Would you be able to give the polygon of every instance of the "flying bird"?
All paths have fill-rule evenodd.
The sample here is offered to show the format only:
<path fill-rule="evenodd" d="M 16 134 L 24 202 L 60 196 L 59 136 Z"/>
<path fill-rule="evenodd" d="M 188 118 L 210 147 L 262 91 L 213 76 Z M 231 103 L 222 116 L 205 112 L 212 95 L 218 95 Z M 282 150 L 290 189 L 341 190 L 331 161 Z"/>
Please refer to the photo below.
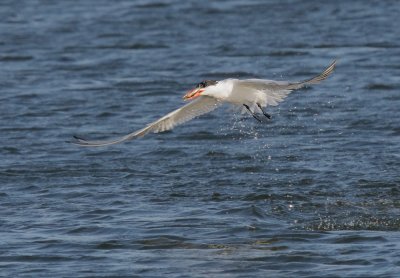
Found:
<path fill-rule="evenodd" d="M 194 118 L 212 111 L 224 103 L 229 103 L 242 108 L 257 120 L 261 122 L 261 117 L 272 118 L 265 110 L 266 106 L 276 106 L 287 97 L 290 92 L 308 85 L 316 84 L 327 78 L 333 71 L 337 62 L 334 60 L 322 73 L 308 80 L 297 82 L 279 81 L 260 79 L 247 79 L 241 80 L 232 78 L 218 81 L 210 80 L 206 80 L 198 83 L 196 87 L 185 94 L 183 100 L 190 100 L 190 102 L 182 107 L 171 112 L 141 129 L 128 134 L 122 137 L 110 140 L 93 141 L 74 136 L 73 144 L 90 147 L 95 146 L 103 146 L 110 145 L 141 137 L 151 132 L 157 133 L 173 129 L 176 126 L 193 119 Z"/>

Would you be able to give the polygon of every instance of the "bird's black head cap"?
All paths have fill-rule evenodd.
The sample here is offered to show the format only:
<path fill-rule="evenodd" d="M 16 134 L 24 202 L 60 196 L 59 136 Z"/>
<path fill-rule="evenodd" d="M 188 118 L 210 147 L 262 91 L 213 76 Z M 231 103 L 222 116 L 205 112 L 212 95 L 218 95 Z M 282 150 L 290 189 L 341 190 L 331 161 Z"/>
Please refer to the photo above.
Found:
<path fill-rule="evenodd" d="M 203 88 L 208 87 L 208 86 L 217 84 L 217 81 L 211 80 L 205 80 L 197 84 L 196 88 Z"/>

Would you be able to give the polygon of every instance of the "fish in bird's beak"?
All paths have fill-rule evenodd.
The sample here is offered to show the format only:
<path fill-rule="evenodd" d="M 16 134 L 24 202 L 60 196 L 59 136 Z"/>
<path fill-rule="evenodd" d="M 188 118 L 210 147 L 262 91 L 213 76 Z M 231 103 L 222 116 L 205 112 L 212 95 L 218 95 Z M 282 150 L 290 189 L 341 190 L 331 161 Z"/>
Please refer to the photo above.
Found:
<path fill-rule="evenodd" d="M 183 97 L 184 100 L 190 100 L 195 98 L 201 95 L 201 93 L 206 89 L 202 88 L 195 88 L 191 90 L 186 93 Z"/>

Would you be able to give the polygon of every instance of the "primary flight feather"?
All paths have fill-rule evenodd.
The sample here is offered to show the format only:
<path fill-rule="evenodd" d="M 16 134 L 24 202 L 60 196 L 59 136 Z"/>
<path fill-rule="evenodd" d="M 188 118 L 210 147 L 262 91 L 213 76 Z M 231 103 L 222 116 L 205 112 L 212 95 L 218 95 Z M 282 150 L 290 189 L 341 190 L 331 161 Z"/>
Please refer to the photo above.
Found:
<path fill-rule="evenodd" d="M 149 124 L 143 128 L 116 139 L 96 141 L 88 140 L 75 136 L 73 143 L 82 146 L 104 146 L 119 143 L 146 135 L 148 133 L 152 132 L 156 133 L 170 130 L 176 126 L 215 109 L 223 103 L 230 103 L 237 106 L 242 107 L 257 120 L 261 121 L 258 115 L 261 112 L 265 117 L 270 118 L 269 114 L 265 112 L 264 108 L 268 106 L 276 106 L 279 102 L 283 101 L 290 92 L 308 85 L 316 84 L 325 79 L 333 72 L 336 64 L 336 59 L 320 74 L 308 80 L 297 82 L 278 81 L 259 79 L 247 79 L 243 80 L 235 79 L 227 79 L 219 81 L 207 80 L 200 83 L 193 89 L 188 92 L 183 98 L 192 101 L 178 109 Z"/>

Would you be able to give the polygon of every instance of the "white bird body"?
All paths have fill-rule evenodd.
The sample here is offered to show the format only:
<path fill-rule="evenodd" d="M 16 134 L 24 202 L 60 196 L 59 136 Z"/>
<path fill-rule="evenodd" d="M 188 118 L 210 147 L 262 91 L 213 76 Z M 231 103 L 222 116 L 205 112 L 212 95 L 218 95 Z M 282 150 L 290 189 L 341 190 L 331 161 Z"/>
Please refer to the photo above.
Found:
<path fill-rule="evenodd" d="M 184 99 L 195 99 L 190 102 L 179 109 L 175 110 L 154 122 L 147 125 L 146 127 L 114 140 L 96 141 L 89 141 L 74 135 L 75 141 L 71 142 L 81 146 L 104 146 L 118 143 L 143 136 L 150 132 L 157 133 L 172 129 L 177 125 L 181 124 L 203 114 L 210 112 L 218 107 L 223 103 L 229 103 L 242 108 L 253 116 L 256 120 L 261 121 L 257 115 L 261 113 L 268 118 L 271 116 L 262 109 L 268 106 L 275 106 L 285 99 L 289 93 L 293 90 L 301 88 L 307 85 L 316 84 L 325 79 L 332 73 L 336 64 L 336 60 L 321 73 L 315 77 L 305 81 L 299 82 L 294 82 L 267 80 L 261 79 L 247 79 L 243 80 L 235 79 L 227 79 L 219 81 L 206 80 L 200 83 L 194 89 L 189 91 L 184 97 Z"/>
<path fill-rule="evenodd" d="M 248 79 L 246 80 L 235 80 L 233 81 L 235 85 L 228 99 L 230 99 L 232 103 L 240 105 L 242 103 L 247 104 L 254 112 L 253 107 L 258 103 L 262 107 L 272 106 L 276 106 L 281 101 L 291 92 L 285 89 L 274 89 L 269 86 L 274 84 L 278 84 L 277 81 L 257 79 Z M 243 91 L 248 92 L 244 96 L 243 100 Z"/>
<path fill-rule="evenodd" d="M 207 96 L 209 96 L 217 99 L 221 101 L 224 101 L 231 102 L 228 100 L 232 94 L 233 89 L 234 87 L 234 83 L 236 79 L 227 79 L 219 81 L 218 82 L 218 83 L 213 86 L 211 86 L 200 95 Z"/>

